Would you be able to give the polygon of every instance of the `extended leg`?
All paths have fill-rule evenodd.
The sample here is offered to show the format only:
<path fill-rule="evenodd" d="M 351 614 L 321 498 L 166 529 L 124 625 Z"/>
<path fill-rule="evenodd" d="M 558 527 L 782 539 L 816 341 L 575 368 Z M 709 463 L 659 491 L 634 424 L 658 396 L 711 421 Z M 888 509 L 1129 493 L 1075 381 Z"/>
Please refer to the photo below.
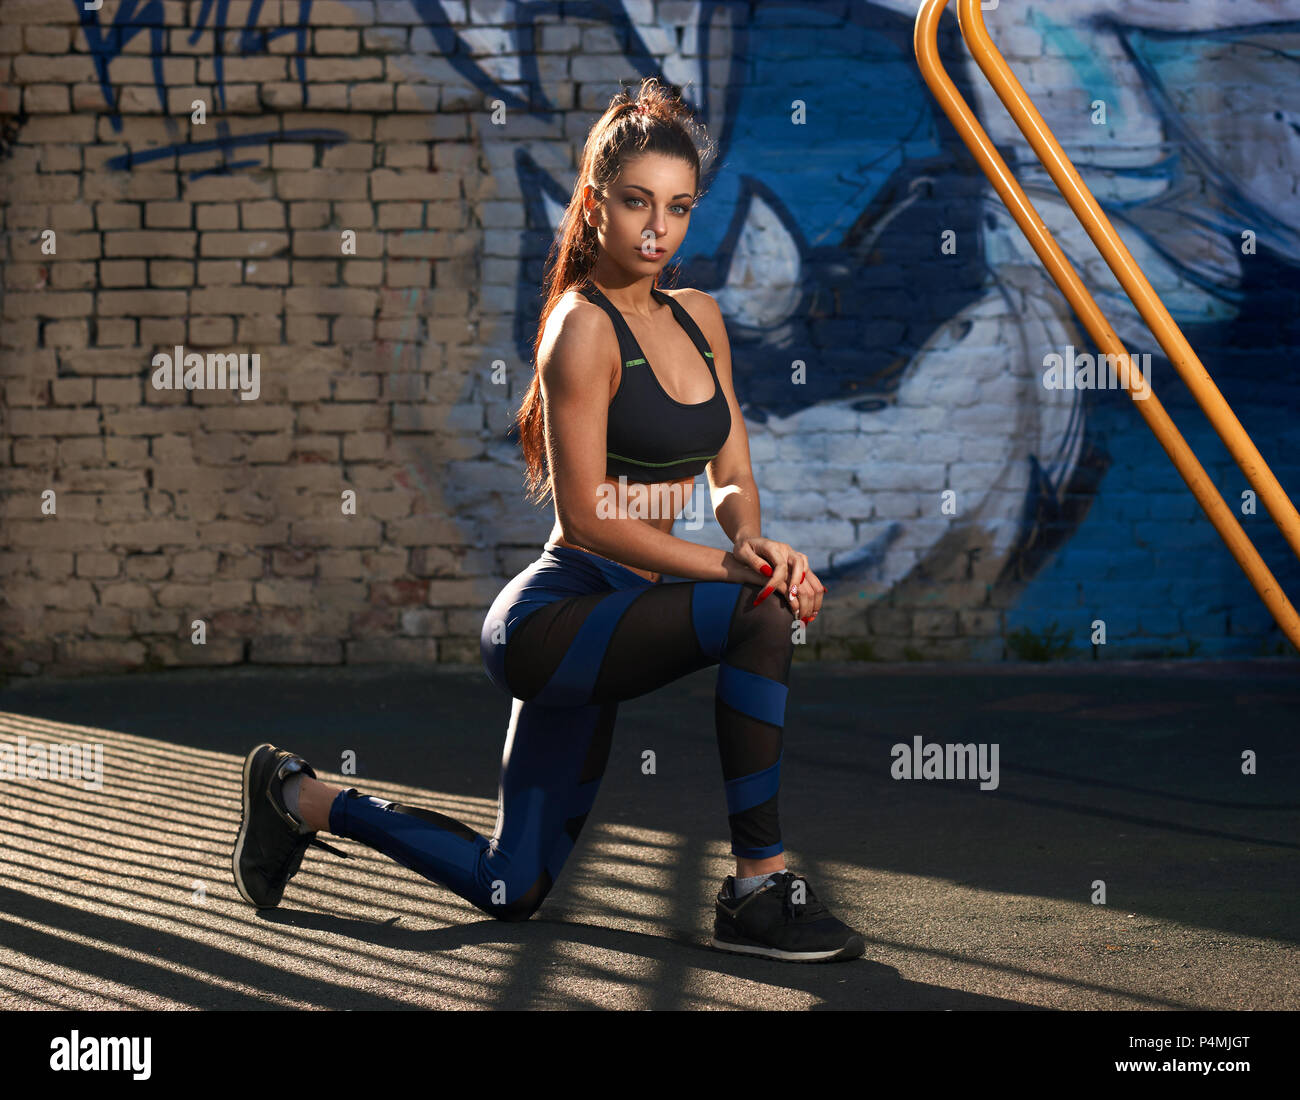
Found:
<path fill-rule="evenodd" d="M 617 706 L 595 705 L 577 708 L 546 708 L 515 700 L 503 758 L 496 829 L 491 840 L 445 814 L 344 791 L 334 798 L 328 828 L 339 835 L 356 839 L 454 892 L 489 914 L 504 920 L 527 920 L 546 897 L 574 845 L 594 801 L 607 762 Z"/>

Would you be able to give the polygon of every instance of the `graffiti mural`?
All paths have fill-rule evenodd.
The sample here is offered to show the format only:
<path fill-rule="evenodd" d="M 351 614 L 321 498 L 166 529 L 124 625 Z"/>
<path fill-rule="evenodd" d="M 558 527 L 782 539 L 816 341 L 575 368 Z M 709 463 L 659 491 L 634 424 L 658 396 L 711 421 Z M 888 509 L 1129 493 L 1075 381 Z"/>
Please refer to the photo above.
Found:
<path fill-rule="evenodd" d="M 397 424 L 398 483 L 419 494 L 424 510 L 447 517 L 499 575 L 527 561 L 550 526 L 548 512 L 523 505 L 519 454 L 506 429 L 528 378 L 545 259 L 570 192 L 577 145 L 621 80 L 653 75 L 682 87 L 720 150 L 669 283 L 712 293 L 725 315 L 769 533 L 805 549 L 851 614 L 827 617 L 828 655 L 884 656 L 853 645 L 873 618 L 896 617 L 896 635 L 922 635 L 921 655 L 1004 656 L 1009 635 L 1067 637 L 1061 652 L 1087 653 L 1090 624 L 1106 621 L 1112 651 L 1140 654 L 1276 652 L 1281 635 L 1124 393 L 1044 387 L 1045 358 L 1090 341 L 919 77 L 912 45 L 916 0 L 705 0 L 672 6 L 672 23 L 647 0 L 569 0 L 471 6 L 428 0 L 284 0 L 276 24 L 260 1 L 204 0 L 192 9 L 184 41 L 208 51 L 216 137 L 192 141 L 168 113 L 163 12 L 159 0 L 123 0 L 109 15 L 77 9 L 112 126 L 120 131 L 118 59 L 147 39 L 155 94 L 176 140 L 128 150 L 105 164 L 122 171 L 172 156 L 191 179 L 264 168 L 247 150 L 287 142 L 333 147 L 350 139 L 333 127 L 246 130 L 215 117 L 228 100 L 227 61 L 296 49 L 288 70 L 308 101 L 306 41 L 334 7 L 350 10 L 370 55 L 384 49 L 435 143 L 448 114 L 466 126 L 476 162 L 466 173 L 466 283 L 473 281 L 474 352 L 459 348 L 422 390 L 437 286 L 383 287 L 385 308 L 400 318 L 355 359 L 377 358 L 389 400 L 438 403 Z M 991 33 L 1290 495 L 1300 495 L 1300 385 L 1287 363 L 1300 342 L 1300 106 L 1300 0 L 1245 0 L 1229 5 L 1170 4 L 1153 0 L 1058 0 L 1050 5 L 1004 3 L 985 15 Z M 1231 505 L 1247 485 L 966 52 L 950 11 L 939 36 L 944 62 L 1131 353 L 1151 356 L 1151 384 Z M 1268 516 L 1241 516 L 1283 586 L 1295 591 L 1300 571 Z M 487 364 L 508 364 L 509 387 L 489 383 Z M 397 239 L 436 232 L 423 228 L 388 230 Z M 707 529 L 682 536 L 723 543 Z M 461 445 L 481 429 L 483 446 Z"/>
<path fill-rule="evenodd" d="M 120 132 L 122 125 L 117 89 L 111 74 L 113 60 L 125 54 L 137 34 L 149 37 L 154 87 L 160 106 L 169 122 L 167 89 L 163 68 L 168 32 L 159 0 L 124 0 L 109 23 L 101 23 L 99 11 L 87 9 L 79 0 L 74 1 L 96 70 L 113 129 Z M 271 130 L 233 135 L 225 119 L 216 120 L 217 138 L 203 141 L 185 141 L 128 152 L 105 162 L 108 168 L 128 171 L 139 165 L 175 156 L 181 164 L 185 158 L 220 151 L 222 160 L 215 166 L 190 171 L 190 179 L 262 166 L 260 159 L 231 160 L 231 150 L 294 142 L 318 142 L 327 146 L 347 140 L 344 132 L 327 129 Z M 265 0 L 252 0 L 246 6 L 245 22 L 237 37 L 237 57 L 265 54 L 273 40 L 291 34 L 296 47 L 295 69 L 305 105 L 309 102 L 309 86 L 306 80 L 306 53 L 313 0 L 298 0 L 296 20 L 292 26 L 268 28 L 258 26 Z M 197 10 L 192 31 L 186 37 L 190 46 L 207 37 L 212 46 L 214 110 L 224 110 L 227 105 L 225 70 L 225 29 L 231 26 L 231 0 L 202 0 Z"/>
<path fill-rule="evenodd" d="M 816 553 L 823 575 L 871 602 L 983 605 L 1020 629 L 1040 630 L 1065 617 L 1080 640 L 1089 621 L 1108 617 L 1138 652 L 1164 652 L 1168 638 L 1210 632 L 1222 651 L 1258 646 L 1260 634 L 1280 634 L 1123 394 L 1049 390 L 1041 384 L 1044 354 L 1089 341 L 919 79 L 912 51 L 912 2 L 819 4 L 701 2 L 687 48 L 665 50 L 637 4 L 565 4 L 564 20 L 603 27 L 624 49 L 609 77 L 657 75 L 682 85 L 721 148 L 675 279 L 715 295 L 726 317 L 769 530 Z M 1272 412 L 1297 406 L 1294 384 L 1259 358 L 1232 354 L 1252 339 L 1278 341 L 1277 315 L 1267 303 L 1296 298 L 1296 180 L 1295 31 L 1282 2 L 1235 5 L 1230 26 L 1165 3 L 1006 5 L 986 16 L 995 40 L 1012 30 L 1009 59 L 1023 55 L 1052 68 L 1051 94 L 1039 103 L 1080 171 L 1228 396 L 1251 396 L 1239 410 L 1288 488 L 1296 484 L 1284 450 L 1266 448 L 1287 429 Z M 1151 354 L 1153 384 L 1231 500 L 1241 475 L 1224 463 L 1167 361 L 966 54 L 948 18 L 940 42 L 946 63 L 1132 354 Z M 518 29 L 452 30 L 437 3 L 416 4 L 436 43 L 480 94 L 558 129 L 562 117 L 526 43 L 555 5 L 520 4 Z M 519 237 L 512 358 L 527 364 L 544 258 L 573 181 L 567 167 L 483 128 L 479 136 L 498 182 L 512 181 L 528 216 Z M 453 496 L 459 516 L 516 530 L 517 460 L 504 440 Z M 1290 555 L 1266 521 L 1250 528 L 1262 551 L 1285 569 Z M 1247 266 L 1237 245 L 1244 227 L 1255 232 L 1259 250 Z M 1209 605 L 1199 578 L 1208 566 L 1222 587 Z M 1098 99 L 1110 107 L 1108 126 L 1096 127 L 1089 107 Z M 940 514 L 941 491 L 956 491 L 958 517 Z M 806 385 L 790 385 L 794 360 L 806 362 Z M 789 124 L 793 101 L 805 104 L 807 125 Z M 951 255 L 939 250 L 944 229 L 959 243 Z M 489 55 L 492 67 L 464 63 L 473 52 Z"/>

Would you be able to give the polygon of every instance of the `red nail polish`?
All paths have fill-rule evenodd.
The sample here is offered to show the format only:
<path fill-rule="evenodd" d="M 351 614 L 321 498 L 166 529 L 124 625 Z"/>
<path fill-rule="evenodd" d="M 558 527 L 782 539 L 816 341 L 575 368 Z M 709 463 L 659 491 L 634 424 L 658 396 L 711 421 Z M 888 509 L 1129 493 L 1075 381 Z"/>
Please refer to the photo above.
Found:
<path fill-rule="evenodd" d="M 754 601 L 753 606 L 756 606 L 760 603 L 771 593 L 772 589 L 769 588 L 764 590 L 760 594 Z"/>
<path fill-rule="evenodd" d="M 760 570 L 765 576 L 770 577 L 773 575 L 773 568 L 768 564 L 765 563 L 761 565 Z"/>

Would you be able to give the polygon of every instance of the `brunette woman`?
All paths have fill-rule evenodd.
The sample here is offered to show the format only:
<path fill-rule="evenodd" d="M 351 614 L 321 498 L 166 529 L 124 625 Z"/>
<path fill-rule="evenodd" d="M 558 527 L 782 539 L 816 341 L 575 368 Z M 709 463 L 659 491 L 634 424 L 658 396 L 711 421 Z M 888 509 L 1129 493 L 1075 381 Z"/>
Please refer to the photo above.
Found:
<path fill-rule="evenodd" d="M 320 829 L 359 840 L 504 920 L 525 920 L 537 910 L 557 879 L 593 804 L 607 762 L 618 702 L 651 692 L 704 667 L 718 665 L 715 718 L 736 873 L 725 878 L 717 895 L 713 947 L 797 963 L 851 959 L 864 953 L 863 938 L 829 912 L 805 877 L 786 869 L 778 815 L 782 738 L 795 623 L 804 629 L 818 618 L 825 590 L 802 552 L 763 536 L 745 426 L 735 395 L 727 334 L 719 307 L 706 292 L 658 288 L 659 272 L 684 243 L 710 143 L 681 100 L 650 78 L 633 97 L 617 95 L 588 135 L 580 170 L 546 277 L 545 301 L 534 346 L 537 368 L 517 417 L 530 495 L 554 503 L 555 524 L 541 556 L 502 590 L 485 617 L 480 646 L 488 676 L 514 700 L 502 766 L 497 827 L 490 838 L 445 815 L 322 783 L 303 757 L 265 744 L 249 752 L 244 771 L 244 819 L 236 845 L 235 874 L 242 895 L 255 905 L 276 905 L 309 844 Z M 672 525 L 699 473 L 706 473 L 714 515 L 733 546 L 726 552 L 676 538 Z"/>

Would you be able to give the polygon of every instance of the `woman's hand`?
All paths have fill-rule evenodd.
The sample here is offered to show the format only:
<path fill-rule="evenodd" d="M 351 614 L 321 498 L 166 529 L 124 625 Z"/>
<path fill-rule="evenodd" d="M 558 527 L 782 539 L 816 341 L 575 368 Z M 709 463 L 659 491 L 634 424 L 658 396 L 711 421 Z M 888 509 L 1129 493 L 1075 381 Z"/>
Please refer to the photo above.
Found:
<path fill-rule="evenodd" d="M 812 622 L 820 611 L 826 589 L 809 567 L 807 557 L 786 544 L 763 538 L 743 535 L 736 540 L 732 553 L 739 562 L 761 572 L 768 580 L 767 586 L 760 592 L 754 604 L 759 603 L 774 591 L 779 591 L 788 601 L 795 617 L 806 623 Z"/>
<path fill-rule="evenodd" d="M 761 587 L 767 583 L 767 576 L 759 571 L 752 565 L 747 564 L 732 553 L 727 553 L 724 557 L 724 565 L 727 574 L 726 579 L 727 583 L 752 584 Z"/>

